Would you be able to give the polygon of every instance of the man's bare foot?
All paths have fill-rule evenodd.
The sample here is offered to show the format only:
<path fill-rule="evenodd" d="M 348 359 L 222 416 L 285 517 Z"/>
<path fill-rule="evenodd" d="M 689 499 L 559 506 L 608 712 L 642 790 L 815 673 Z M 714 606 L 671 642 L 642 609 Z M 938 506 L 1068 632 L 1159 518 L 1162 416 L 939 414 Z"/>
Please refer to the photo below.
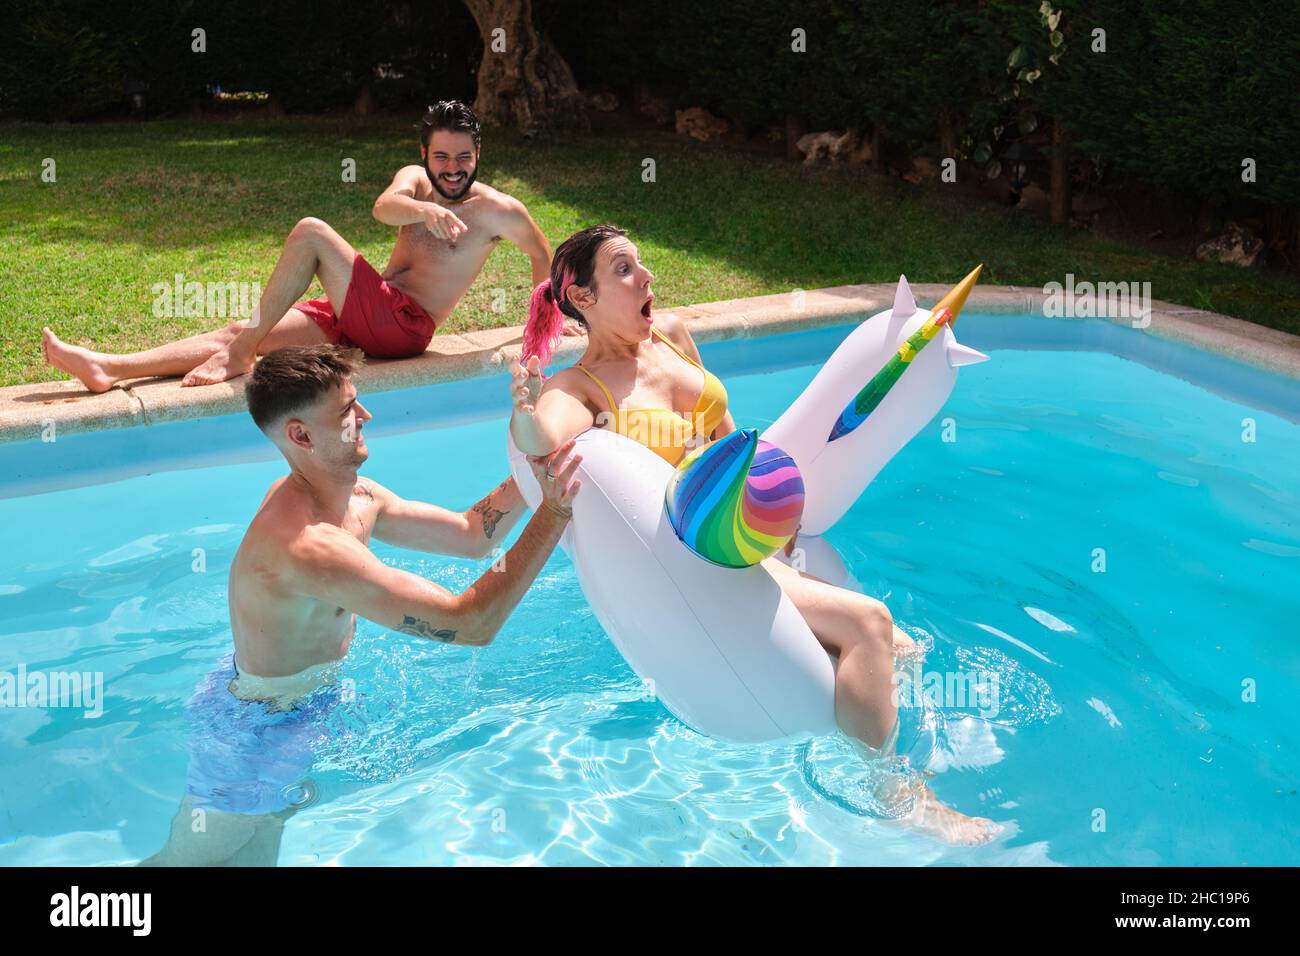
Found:
<path fill-rule="evenodd" d="M 254 367 L 254 359 L 235 352 L 228 348 L 221 348 L 202 363 L 184 376 L 181 383 L 184 387 L 216 384 L 247 373 Z"/>
<path fill-rule="evenodd" d="M 1003 826 L 987 818 L 967 816 L 941 803 L 935 793 L 927 786 L 919 784 L 914 796 L 913 810 L 905 816 L 889 822 L 923 834 L 951 846 L 977 846 L 990 842 L 1004 830 Z"/>
<path fill-rule="evenodd" d="M 82 347 L 69 345 L 58 338 L 49 327 L 44 327 L 42 333 L 42 349 L 46 363 L 55 367 L 77 378 L 91 393 L 101 393 L 110 389 L 116 380 L 107 374 L 103 367 L 103 356 Z"/>

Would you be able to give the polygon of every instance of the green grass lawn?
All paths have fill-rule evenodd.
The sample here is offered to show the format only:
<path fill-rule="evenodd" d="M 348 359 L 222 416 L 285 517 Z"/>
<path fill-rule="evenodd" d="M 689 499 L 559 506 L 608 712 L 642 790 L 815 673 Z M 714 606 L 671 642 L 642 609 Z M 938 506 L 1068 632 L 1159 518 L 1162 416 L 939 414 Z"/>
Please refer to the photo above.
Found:
<path fill-rule="evenodd" d="M 1051 280 L 1151 281 L 1153 297 L 1214 310 L 1300 334 L 1300 283 L 1282 275 L 1200 263 L 1135 244 L 1049 226 L 1028 215 L 936 187 L 921 189 L 855 169 L 805 169 L 781 160 L 641 129 L 531 143 L 510 132 L 486 132 L 479 178 L 523 200 L 553 245 L 583 226 L 606 220 L 627 228 L 655 276 L 659 307 L 849 283 L 896 280 L 901 271 L 916 282 L 954 282 L 982 260 L 984 282 L 1041 285 Z M 225 318 L 156 318 L 152 287 L 181 273 L 187 281 L 264 283 L 289 229 L 304 215 L 323 218 L 382 270 L 396 233 L 371 217 L 371 204 L 399 166 L 419 156 L 413 119 L 382 117 L 365 121 L 316 118 L 210 123 L 170 121 L 92 125 L 0 124 L 0 386 L 63 377 L 42 364 L 38 330 L 46 323 L 72 342 L 112 351 L 134 350 L 225 324 Z M 521 323 L 525 320 L 530 277 L 526 256 L 503 243 L 446 327 L 455 331 Z M 356 183 L 343 183 L 340 174 L 344 158 L 356 159 Z M 57 182 L 41 182 L 42 160 L 55 159 Z M 644 158 L 657 162 L 657 182 L 641 181 Z M 493 311 L 494 289 L 507 289 L 505 311 Z"/>

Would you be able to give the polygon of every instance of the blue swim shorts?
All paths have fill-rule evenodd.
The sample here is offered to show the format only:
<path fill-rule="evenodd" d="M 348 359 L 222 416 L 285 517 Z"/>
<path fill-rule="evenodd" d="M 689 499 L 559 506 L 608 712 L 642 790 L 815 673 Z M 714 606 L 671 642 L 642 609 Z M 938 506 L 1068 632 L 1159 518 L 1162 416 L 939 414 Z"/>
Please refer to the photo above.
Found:
<path fill-rule="evenodd" d="M 229 691 L 229 683 L 237 676 L 233 652 L 200 682 L 186 709 L 191 728 L 186 791 L 194 807 L 243 814 L 272 814 L 300 804 L 305 796 L 302 783 L 318 752 L 331 738 L 330 723 L 338 710 L 340 686 L 332 683 L 319 689 L 294 709 L 278 711 L 261 702 L 241 700 Z"/>

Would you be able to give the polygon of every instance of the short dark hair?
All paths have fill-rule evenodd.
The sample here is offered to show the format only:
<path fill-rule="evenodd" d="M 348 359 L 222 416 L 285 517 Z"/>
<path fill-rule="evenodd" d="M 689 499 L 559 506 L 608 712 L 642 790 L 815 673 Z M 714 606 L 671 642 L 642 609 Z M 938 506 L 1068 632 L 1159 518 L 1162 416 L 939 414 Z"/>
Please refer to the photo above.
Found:
<path fill-rule="evenodd" d="M 256 364 L 247 381 L 245 391 L 249 411 L 255 423 L 264 431 L 275 422 L 319 400 L 322 395 L 339 386 L 364 363 L 364 355 L 359 349 L 328 345 L 283 347 L 269 353 Z"/>
<path fill-rule="evenodd" d="M 596 290 L 594 278 L 596 254 L 604 243 L 616 237 L 627 237 L 626 231 L 613 224 L 604 223 L 588 227 L 572 235 L 557 248 L 553 256 L 550 274 L 552 289 L 562 293 L 570 284 Z M 588 324 L 579 310 L 563 295 L 556 300 L 560 310 L 585 328 Z"/>
<path fill-rule="evenodd" d="M 436 103 L 428 107 L 421 123 L 421 144 L 427 150 L 433 132 L 440 130 L 470 134 L 476 150 L 480 147 L 481 133 L 480 122 L 471 108 L 460 100 L 445 100 Z"/>

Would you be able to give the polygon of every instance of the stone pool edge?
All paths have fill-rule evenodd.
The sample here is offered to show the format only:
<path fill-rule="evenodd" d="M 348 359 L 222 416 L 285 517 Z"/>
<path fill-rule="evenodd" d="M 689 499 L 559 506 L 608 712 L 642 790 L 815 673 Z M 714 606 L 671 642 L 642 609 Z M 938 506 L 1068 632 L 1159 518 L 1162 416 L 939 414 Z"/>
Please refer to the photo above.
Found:
<path fill-rule="evenodd" d="M 90 394 L 75 380 L 38 383 L 0 388 L 0 443 L 43 439 L 55 435 L 157 424 L 228 414 L 246 408 L 242 379 L 200 388 L 181 388 L 178 379 L 140 379 L 123 383 L 102 394 Z M 851 285 L 697 304 L 662 310 L 685 320 L 700 344 L 726 339 L 763 336 L 838 324 L 891 307 L 896 287 L 895 283 Z M 396 361 L 373 360 L 354 378 L 363 394 L 497 374 L 508 370 L 520 356 L 523 326 L 436 335 L 422 356 Z M 1214 312 L 1153 300 L 1150 324 L 1141 331 L 1211 352 L 1300 382 L 1300 337 Z M 965 307 L 967 312 L 1042 313 L 1047 296 L 1037 287 L 991 286 L 974 289 Z M 915 284 L 911 288 L 919 304 L 931 305 L 951 287 L 944 284 Z M 557 350 L 556 359 L 564 363 L 576 359 L 583 349 L 583 338 L 565 338 Z M 1113 325 L 1132 326 L 1130 319 L 1110 318 Z"/>

